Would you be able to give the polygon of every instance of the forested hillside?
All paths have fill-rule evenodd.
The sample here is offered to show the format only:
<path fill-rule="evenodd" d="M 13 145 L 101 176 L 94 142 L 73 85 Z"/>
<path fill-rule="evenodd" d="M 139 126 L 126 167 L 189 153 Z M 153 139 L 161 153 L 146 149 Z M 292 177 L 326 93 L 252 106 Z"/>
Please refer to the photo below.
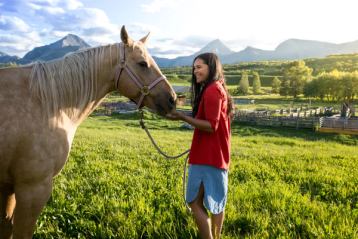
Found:
<path fill-rule="evenodd" d="M 333 55 L 323 58 L 315 58 L 296 61 L 273 61 L 251 62 L 236 64 L 224 65 L 224 71 L 227 83 L 233 95 L 245 95 L 250 93 L 240 90 L 240 81 L 248 76 L 249 86 L 253 86 L 254 75 L 259 83 L 263 90 L 257 89 L 254 91 L 265 93 L 278 93 L 283 96 L 292 96 L 295 98 L 300 95 L 310 97 L 337 101 L 348 100 L 354 100 L 358 93 L 358 54 L 344 54 L 340 55 Z M 191 74 L 191 67 L 176 67 L 174 68 L 163 68 L 162 70 L 171 82 L 190 84 Z"/>

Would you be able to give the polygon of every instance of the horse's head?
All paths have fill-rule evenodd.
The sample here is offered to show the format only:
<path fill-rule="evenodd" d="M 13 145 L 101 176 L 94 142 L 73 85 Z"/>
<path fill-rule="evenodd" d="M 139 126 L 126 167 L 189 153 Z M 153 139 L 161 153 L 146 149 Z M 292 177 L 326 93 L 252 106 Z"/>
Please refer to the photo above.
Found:
<path fill-rule="evenodd" d="M 147 50 L 145 46 L 149 34 L 138 41 L 134 41 L 129 37 L 124 25 L 121 30 L 121 40 L 122 40 L 120 52 L 120 60 L 115 79 L 116 88 L 118 89 L 121 94 L 127 97 L 136 103 L 138 108 L 146 106 L 157 113 L 164 116 L 172 110 L 175 106 L 176 95 L 172 88 Z"/>

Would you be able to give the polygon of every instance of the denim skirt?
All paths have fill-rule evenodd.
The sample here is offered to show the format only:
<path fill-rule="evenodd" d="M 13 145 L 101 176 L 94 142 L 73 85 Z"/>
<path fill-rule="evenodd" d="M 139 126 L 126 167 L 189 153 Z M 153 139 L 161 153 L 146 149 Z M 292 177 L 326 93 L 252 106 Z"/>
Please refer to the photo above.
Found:
<path fill-rule="evenodd" d="M 188 179 L 186 193 L 186 202 L 189 203 L 193 202 L 197 197 L 199 190 L 201 184 L 203 184 L 204 190 L 204 200 L 203 200 L 205 208 L 213 214 L 218 214 L 224 211 L 227 199 L 228 185 L 228 171 L 224 169 L 220 169 L 212 166 L 191 164 L 188 171 Z"/>

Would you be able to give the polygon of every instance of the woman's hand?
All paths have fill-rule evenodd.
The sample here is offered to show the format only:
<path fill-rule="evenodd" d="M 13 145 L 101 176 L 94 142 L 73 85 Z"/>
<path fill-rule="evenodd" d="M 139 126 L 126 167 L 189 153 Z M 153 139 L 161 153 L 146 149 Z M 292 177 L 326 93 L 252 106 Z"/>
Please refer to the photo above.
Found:
<path fill-rule="evenodd" d="M 165 116 L 169 119 L 174 120 L 183 120 L 184 116 L 185 115 L 181 112 L 178 112 L 178 111 L 174 109 L 175 110 L 173 110 Z"/>
<path fill-rule="evenodd" d="M 210 133 L 214 131 L 209 121 L 206 120 L 196 119 L 181 112 L 179 112 L 174 109 L 169 113 L 165 116 L 169 119 L 174 120 L 181 120 L 188 123 L 194 127 L 198 129 L 203 131 L 210 132 Z"/>

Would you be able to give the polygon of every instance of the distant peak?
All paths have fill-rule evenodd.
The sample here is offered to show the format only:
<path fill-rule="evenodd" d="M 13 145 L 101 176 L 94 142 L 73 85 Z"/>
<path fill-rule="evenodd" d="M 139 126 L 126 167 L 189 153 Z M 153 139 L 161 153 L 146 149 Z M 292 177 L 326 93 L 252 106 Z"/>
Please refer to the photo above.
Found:
<path fill-rule="evenodd" d="M 219 43 L 223 44 L 223 43 L 220 39 L 216 39 L 210 42 L 211 43 Z"/>
<path fill-rule="evenodd" d="M 68 37 L 72 37 L 79 38 L 77 35 L 70 33 L 66 35 L 65 38 Z"/>
<path fill-rule="evenodd" d="M 212 41 L 207 44 L 206 46 L 215 45 L 216 46 L 220 46 L 227 47 L 220 39 L 216 39 Z"/>
<path fill-rule="evenodd" d="M 255 50 L 256 50 L 256 48 L 249 46 L 247 46 L 244 50 L 244 51 Z"/>
<path fill-rule="evenodd" d="M 58 41 L 54 43 L 52 43 L 58 47 L 59 47 L 78 46 L 82 48 L 89 47 L 90 47 L 84 40 L 76 35 L 72 34 L 69 34 L 67 35 Z"/>
<path fill-rule="evenodd" d="M 301 50 L 309 48 L 312 49 L 316 48 L 314 49 L 325 47 L 330 47 L 335 45 L 337 44 L 332 43 L 319 41 L 313 40 L 293 39 L 289 39 L 282 42 L 277 46 L 275 50 L 280 51 L 284 50 L 285 51 L 291 51 L 295 49 L 301 49 Z"/>
<path fill-rule="evenodd" d="M 81 38 L 76 35 L 69 33 L 71 34 L 67 34 L 66 36 L 61 39 L 61 40 L 72 39 L 78 41 L 83 41 Z"/>
<path fill-rule="evenodd" d="M 226 46 L 220 39 L 216 39 L 210 42 L 198 52 L 198 54 L 206 52 L 213 52 L 219 55 L 225 55 L 233 53 L 233 51 Z"/>

